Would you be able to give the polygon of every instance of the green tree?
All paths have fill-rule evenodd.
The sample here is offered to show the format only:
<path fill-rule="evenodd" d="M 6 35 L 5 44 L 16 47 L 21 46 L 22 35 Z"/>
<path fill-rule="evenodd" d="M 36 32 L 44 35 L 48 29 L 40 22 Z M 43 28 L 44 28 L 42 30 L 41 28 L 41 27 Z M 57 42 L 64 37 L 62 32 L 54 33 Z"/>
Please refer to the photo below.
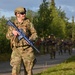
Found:
<path fill-rule="evenodd" d="M 45 1 L 47 0 L 43 0 L 43 2 L 40 6 L 39 8 L 38 15 L 34 18 L 34 22 L 38 23 L 36 24 L 36 28 L 38 32 L 38 35 L 41 36 L 46 36 L 47 35 L 49 30 L 48 31 L 49 21 L 50 23 L 49 15 L 48 4 L 49 3 Z"/>
<path fill-rule="evenodd" d="M 12 21 L 14 21 L 16 17 L 15 16 L 11 16 L 10 19 Z"/>
<path fill-rule="evenodd" d="M 51 33 L 55 34 L 57 36 L 62 38 L 65 37 L 65 26 L 66 26 L 64 21 L 61 16 L 61 14 L 60 16 L 55 5 L 54 0 L 51 0 L 50 6 L 49 10 L 50 8 L 51 14 L 50 12 L 50 17 L 52 20 L 50 24 L 49 25 L 51 29 L 50 32 Z M 63 17 L 64 17 L 64 16 L 63 15 Z M 60 35 L 60 33 L 61 33 L 61 34 Z"/>
<path fill-rule="evenodd" d="M 8 40 L 6 38 L 7 27 L 6 24 L 7 21 L 5 17 L 3 15 L 1 19 L 0 17 L 0 53 L 4 53 L 7 52 L 8 53 L 10 49 Z"/>
<path fill-rule="evenodd" d="M 28 9 L 26 14 L 27 18 L 29 18 L 32 23 L 33 21 L 33 19 L 36 14 L 37 13 L 33 11 Z"/>

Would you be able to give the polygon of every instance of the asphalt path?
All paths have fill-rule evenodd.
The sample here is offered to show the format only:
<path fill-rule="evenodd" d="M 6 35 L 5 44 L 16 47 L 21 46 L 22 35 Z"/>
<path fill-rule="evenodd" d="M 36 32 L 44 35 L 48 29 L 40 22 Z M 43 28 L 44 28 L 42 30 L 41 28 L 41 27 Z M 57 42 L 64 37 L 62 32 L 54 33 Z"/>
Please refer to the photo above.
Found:
<path fill-rule="evenodd" d="M 74 55 L 75 55 L 75 50 L 73 50 L 72 55 L 69 55 L 68 52 L 63 54 L 64 55 L 59 55 L 57 51 L 56 56 L 56 58 L 54 59 L 50 59 L 50 55 L 48 54 L 47 54 L 36 56 L 37 62 L 34 67 L 33 70 L 33 72 L 34 74 L 39 73 L 45 70 L 46 70 L 46 69 L 61 63 L 70 57 Z M 5 61 L 7 62 L 0 62 L 0 75 L 11 75 L 11 70 L 10 61 Z M 21 71 L 21 75 L 24 75 L 24 69 L 22 64 Z"/>

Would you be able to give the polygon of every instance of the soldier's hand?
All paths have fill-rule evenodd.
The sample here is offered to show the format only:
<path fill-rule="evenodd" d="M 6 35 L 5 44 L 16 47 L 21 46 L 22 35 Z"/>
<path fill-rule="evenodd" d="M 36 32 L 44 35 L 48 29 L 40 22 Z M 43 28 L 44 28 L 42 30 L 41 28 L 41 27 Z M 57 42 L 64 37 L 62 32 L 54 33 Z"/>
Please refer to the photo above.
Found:
<path fill-rule="evenodd" d="M 21 35 L 15 30 L 12 31 L 12 32 L 14 35 L 15 36 Z"/>
<path fill-rule="evenodd" d="M 31 45 L 26 41 L 25 42 L 27 45 Z"/>

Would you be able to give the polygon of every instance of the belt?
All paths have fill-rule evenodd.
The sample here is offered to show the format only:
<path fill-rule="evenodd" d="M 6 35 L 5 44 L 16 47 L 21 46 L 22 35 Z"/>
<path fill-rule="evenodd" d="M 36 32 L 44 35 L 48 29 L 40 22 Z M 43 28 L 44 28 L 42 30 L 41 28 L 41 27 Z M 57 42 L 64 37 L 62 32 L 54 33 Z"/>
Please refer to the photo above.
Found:
<path fill-rule="evenodd" d="M 32 46 L 28 45 L 24 45 L 22 46 L 16 46 L 16 48 L 23 47 L 26 49 Z"/>

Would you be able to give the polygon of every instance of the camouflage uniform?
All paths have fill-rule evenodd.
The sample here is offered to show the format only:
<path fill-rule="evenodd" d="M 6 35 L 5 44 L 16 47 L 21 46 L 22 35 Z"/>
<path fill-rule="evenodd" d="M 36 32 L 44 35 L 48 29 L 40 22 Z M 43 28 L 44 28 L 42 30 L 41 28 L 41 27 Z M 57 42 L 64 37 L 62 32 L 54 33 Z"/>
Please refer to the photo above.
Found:
<path fill-rule="evenodd" d="M 55 35 L 51 35 L 48 42 L 49 42 L 49 51 L 51 59 L 55 58 L 53 59 L 55 59 L 56 53 L 56 40 L 54 36 Z"/>
<path fill-rule="evenodd" d="M 58 45 L 59 47 L 58 51 L 60 56 L 60 53 L 62 56 L 63 52 L 63 47 L 64 45 L 63 40 L 60 39 L 58 42 L 60 44 Z"/>
<path fill-rule="evenodd" d="M 12 67 L 12 75 L 20 75 L 20 71 L 21 65 L 22 60 L 23 60 L 27 74 L 28 75 L 33 75 L 32 70 L 34 64 L 33 64 L 35 57 L 33 50 L 31 46 L 27 44 L 26 40 L 23 39 L 23 38 L 19 41 L 17 37 L 14 37 L 14 35 L 12 33 L 13 30 L 16 30 L 14 28 L 9 26 L 8 31 L 6 35 L 7 39 L 9 39 L 11 42 L 12 53 L 11 56 L 10 64 Z M 35 28 L 34 30 L 33 24 L 28 20 L 30 19 L 26 19 L 21 23 L 20 23 L 16 20 L 15 19 L 14 24 L 20 29 L 22 29 L 26 36 L 31 40 L 35 40 L 37 38 L 37 34 Z M 20 7 L 19 11 L 21 9 Z M 22 9 L 23 11 L 23 8 Z"/>
<path fill-rule="evenodd" d="M 67 46 L 66 51 L 67 49 L 70 56 L 72 53 L 72 49 L 73 43 L 70 37 L 69 39 L 68 37 L 67 42 Z"/>

